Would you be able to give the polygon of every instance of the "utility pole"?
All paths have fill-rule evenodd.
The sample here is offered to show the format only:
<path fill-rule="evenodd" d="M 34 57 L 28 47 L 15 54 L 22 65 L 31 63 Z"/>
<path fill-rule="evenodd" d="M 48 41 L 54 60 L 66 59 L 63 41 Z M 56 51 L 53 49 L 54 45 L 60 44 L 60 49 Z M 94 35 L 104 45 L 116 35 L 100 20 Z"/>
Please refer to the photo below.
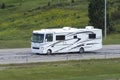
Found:
<path fill-rule="evenodd" d="M 107 27 L 106 29 L 107 25 L 107 0 L 105 0 L 105 9 L 104 13 L 105 11 L 104 19 L 105 17 L 104 24 L 104 36 L 106 40 L 107 31 Z"/>

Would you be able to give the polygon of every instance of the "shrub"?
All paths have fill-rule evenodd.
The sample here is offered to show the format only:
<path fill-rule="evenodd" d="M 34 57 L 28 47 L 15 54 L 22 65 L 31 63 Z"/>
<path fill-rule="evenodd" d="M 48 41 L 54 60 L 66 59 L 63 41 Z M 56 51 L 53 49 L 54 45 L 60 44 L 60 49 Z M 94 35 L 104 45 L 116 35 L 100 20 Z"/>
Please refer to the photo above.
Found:
<path fill-rule="evenodd" d="M 2 3 L 1 5 L 1 9 L 5 9 L 6 7 L 5 3 Z"/>
<path fill-rule="evenodd" d="M 120 11 L 118 10 L 114 11 L 111 15 L 113 20 L 119 20 L 120 18 Z"/>
<path fill-rule="evenodd" d="M 52 5 L 50 4 L 52 3 L 48 2 L 48 6 Z"/>
<path fill-rule="evenodd" d="M 74 3 L 76 1 L 72 0 L 71 1 L 71 3 Z"/>

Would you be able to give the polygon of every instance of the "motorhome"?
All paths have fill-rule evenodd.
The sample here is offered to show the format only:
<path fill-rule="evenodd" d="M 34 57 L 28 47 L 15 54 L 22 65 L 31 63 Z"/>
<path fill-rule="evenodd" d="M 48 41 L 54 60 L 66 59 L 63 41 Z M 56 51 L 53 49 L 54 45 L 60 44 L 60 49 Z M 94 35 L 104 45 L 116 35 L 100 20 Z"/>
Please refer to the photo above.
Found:
<path fill-rule="evenodd" d="M 32 34 L 31 48 L 32 52 L 32 53 L 43 54 L 47 54 L 60 53 L 64 53 L 77 52 L 81 53 L 89 51 L 94 51 L 102 48 L 102 30 L 100 29 L 95 28 L 92 26 L 86 26 L 86 28 L 78 28 L 66 27 L 60 28 L 48 29 L 34 30 Z"/>

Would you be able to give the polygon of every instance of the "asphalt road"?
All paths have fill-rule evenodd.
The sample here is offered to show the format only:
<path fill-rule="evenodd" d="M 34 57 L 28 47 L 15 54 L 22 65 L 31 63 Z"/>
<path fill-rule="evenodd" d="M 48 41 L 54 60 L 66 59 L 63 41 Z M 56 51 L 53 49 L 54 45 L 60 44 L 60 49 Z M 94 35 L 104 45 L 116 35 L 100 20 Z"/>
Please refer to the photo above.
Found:
<path fill-rule="evenodd" d="M 120 45 L 104 45 L 102 49 L 92 52 L 89 52 L 81 54 L 77 53 L 66 54 L 62 54 L 46 55 L 40 55 L 32 54 L 30 48 L 26 48 L 14 49 L 0 49 L 0 64 L 9 64 L 20 63 L 24 63 L 39 62 L 45 62 L 58 61 L 73 60 L 77 60 L 92 59 L 100 59 L 115 58 L 120 58 Z"/>

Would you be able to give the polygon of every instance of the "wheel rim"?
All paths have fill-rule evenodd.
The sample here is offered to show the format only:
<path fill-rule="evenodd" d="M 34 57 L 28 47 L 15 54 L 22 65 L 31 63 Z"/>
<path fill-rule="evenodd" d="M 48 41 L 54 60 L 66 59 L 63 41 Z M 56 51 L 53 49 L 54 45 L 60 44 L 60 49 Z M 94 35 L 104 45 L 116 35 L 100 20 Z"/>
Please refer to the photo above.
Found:
<path fill-rule="evenodd" d="M 51 50 L 47 50 L 47 54 L 51 54 L 52 53 Z"/>
<path fill-rule="evenodd" d="M 80 51 L 78 52 L 83 53 L 84 52 L 84 48 L 80 48 Z"/>

